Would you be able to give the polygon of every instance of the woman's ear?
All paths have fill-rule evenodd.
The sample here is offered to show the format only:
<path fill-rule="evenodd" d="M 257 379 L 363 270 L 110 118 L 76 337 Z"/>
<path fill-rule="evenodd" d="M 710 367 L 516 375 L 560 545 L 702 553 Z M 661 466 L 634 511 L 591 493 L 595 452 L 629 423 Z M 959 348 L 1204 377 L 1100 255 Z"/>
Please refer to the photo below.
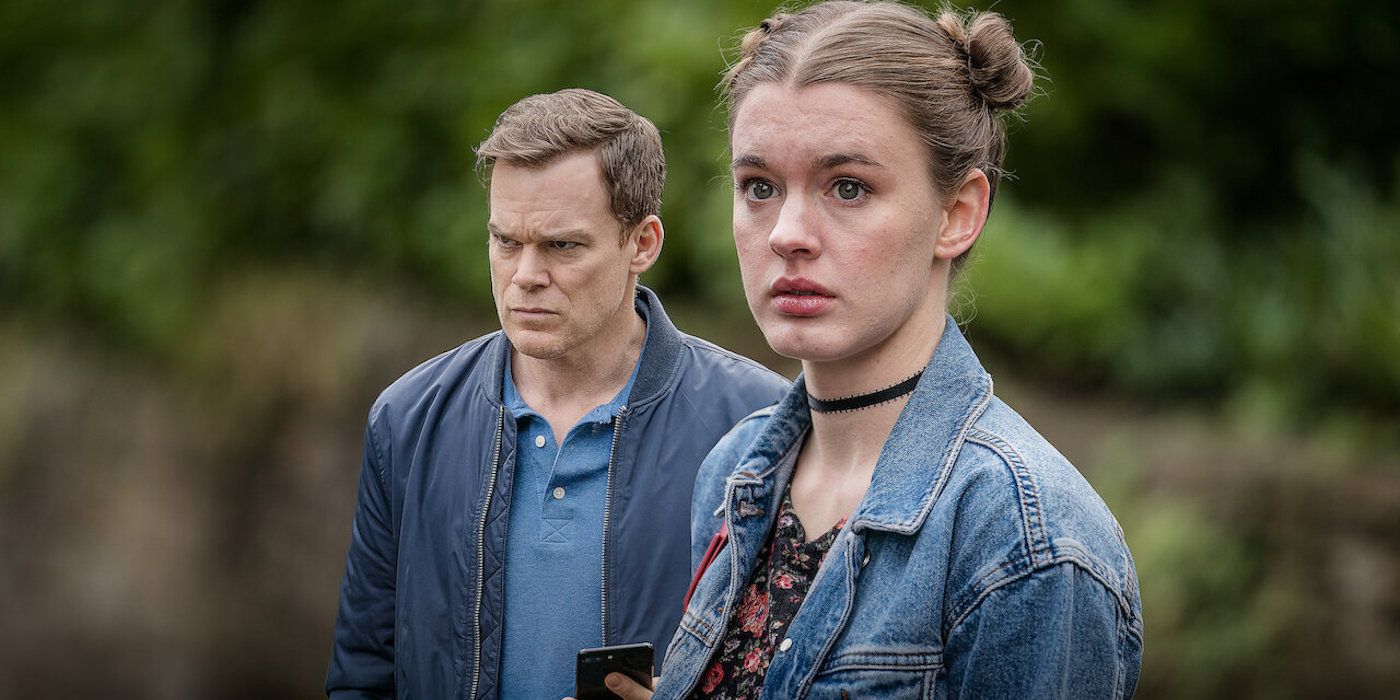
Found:
<path fill-rule="evenodd" d="M 938 233 L 935 249 L 935 254 L 938 259 L 952 260 L 971 248 L 979 236 L 987 218 L 990 193 L 990 184 L 983 170 L 974 168 L 964 179 L 945 207 L 945 219 Z"/>

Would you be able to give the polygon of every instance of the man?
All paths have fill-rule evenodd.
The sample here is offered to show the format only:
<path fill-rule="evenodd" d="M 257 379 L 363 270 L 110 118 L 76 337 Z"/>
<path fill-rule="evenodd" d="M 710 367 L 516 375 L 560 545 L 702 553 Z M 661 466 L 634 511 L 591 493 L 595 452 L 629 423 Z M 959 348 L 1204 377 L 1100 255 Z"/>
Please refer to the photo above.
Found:
<path fill-rule="evenodd" d="M 370 410 L 358 498 L 327 686 L 331 697 L 556 698 L 573 693 L 574 659 L 579 648 L 648 641 L 656 646 L 656 668 L 680 616 L 689 574 L 689 507 L 696 470 L 714 443 L 738 420 L 781 397 L 787 382 L 755 363 L 676 330 L 653 293 L 636 283 L 661 252 L 664 231 L 658 215 L 666 168 L 659 133 L 651 123 L 607 96 L 582 89 L 528 97 L 505 111 L 477 152 L 489 182 L 488 245 L 493 294 L 503 330 L 469 342 L 414 369 L 386 389 Z"/>

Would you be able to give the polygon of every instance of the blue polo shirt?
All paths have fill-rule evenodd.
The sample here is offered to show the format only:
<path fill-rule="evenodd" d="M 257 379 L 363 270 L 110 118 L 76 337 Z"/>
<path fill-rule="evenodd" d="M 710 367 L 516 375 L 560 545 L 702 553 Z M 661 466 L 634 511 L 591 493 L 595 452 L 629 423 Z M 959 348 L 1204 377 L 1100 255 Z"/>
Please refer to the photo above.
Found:
<path fill-rule="evenodd" d="M 510 506 L 506 554 L 505 613 L 501 665 L 501 698 L 561 698 L 575 693 L 575 658 L 580 649 L 601 646 L 601 621 L 603 518 L 614 421 L 635 383 L 637 366 L 625 387 L 609 403 L 592 409 L 568 432 L 562 445 L 556 444 L 550 424 L 522 400 L 514 384 L 508 358 L 503 386 L 506 406 L 516 421 L 518 434 L 514 483 Z"/>

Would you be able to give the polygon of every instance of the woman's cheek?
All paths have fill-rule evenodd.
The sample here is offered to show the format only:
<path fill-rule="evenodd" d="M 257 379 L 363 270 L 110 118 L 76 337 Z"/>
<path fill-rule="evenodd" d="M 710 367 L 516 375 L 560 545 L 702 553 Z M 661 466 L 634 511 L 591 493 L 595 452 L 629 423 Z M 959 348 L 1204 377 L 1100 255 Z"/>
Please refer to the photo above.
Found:
<path fill-rule="evenodd" d="M 755 227 L 742 226 L 736 221 L 734 231 L 736 243 L 736 250 L 742 268 L 755 267 L 762 264 L 764 258 L 769 252 L 765 236 L 758 232 Z"/>

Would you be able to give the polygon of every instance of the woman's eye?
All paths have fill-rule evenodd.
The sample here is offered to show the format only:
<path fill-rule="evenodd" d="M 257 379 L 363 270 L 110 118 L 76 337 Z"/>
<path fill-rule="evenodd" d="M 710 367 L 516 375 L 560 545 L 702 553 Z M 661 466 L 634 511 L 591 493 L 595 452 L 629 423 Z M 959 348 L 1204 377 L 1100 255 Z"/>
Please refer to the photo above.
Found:
<path fill-rule="evenodd" d="M 770 182 L 755 179 L 750 181 L 746 186 L 747 193 L 750 198 L 756 200 L 766 200 L 772 198 L 776 193 L 776 189 Z"/>
<path fill-rule="evenodd" d="M 856 201 L 865 191 L 865 187 L 860 183 L 854 180 L 840 180 L 835 187 L 835 193 L 838 198 L 844 201 Z"/>

